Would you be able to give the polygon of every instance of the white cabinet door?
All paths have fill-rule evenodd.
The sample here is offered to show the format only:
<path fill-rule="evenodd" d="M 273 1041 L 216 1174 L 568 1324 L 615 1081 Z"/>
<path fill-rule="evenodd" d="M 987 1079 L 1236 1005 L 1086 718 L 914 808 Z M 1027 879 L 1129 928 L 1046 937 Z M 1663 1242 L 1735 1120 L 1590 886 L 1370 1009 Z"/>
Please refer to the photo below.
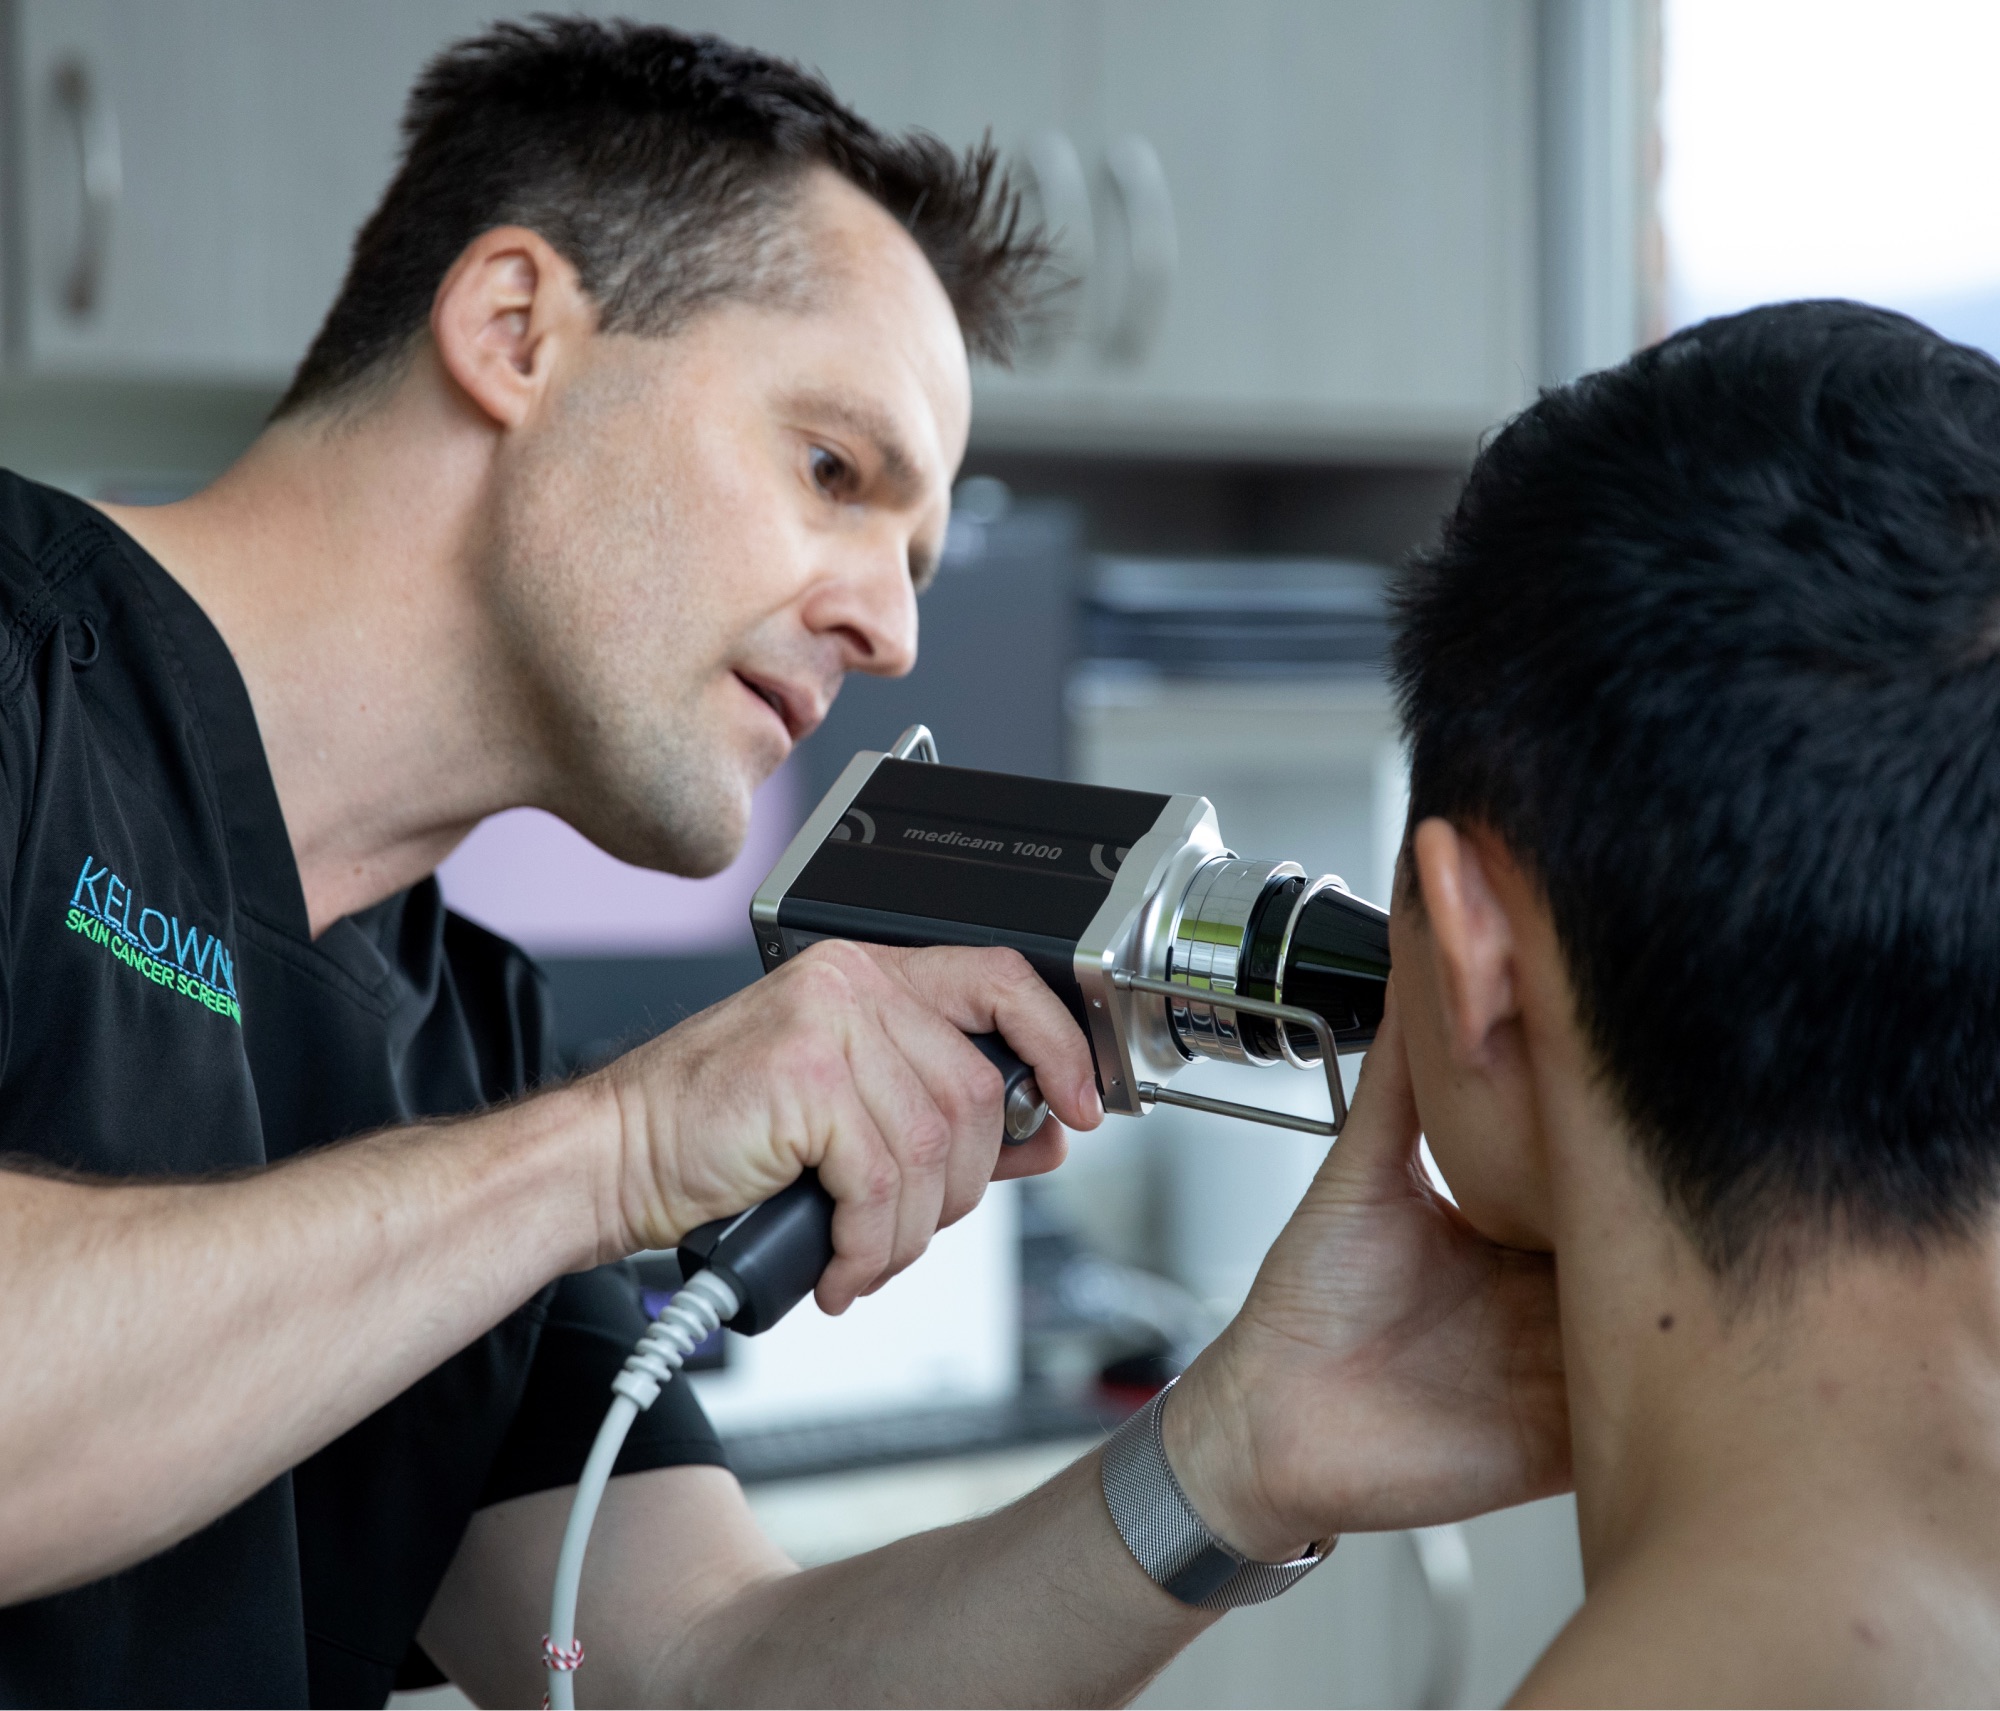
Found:
<path fill-rule="evenodd" d="M 1523 400 L 1535 366 L 1534 18 L 1527 0 L 1239 0 L 1222 10 L 1202 0 L 1096 0 L 1088 57 L 1099 83 L 1094 129 L 1083 147 L 1097 181 L 1102 265 L 1115 264 L 1125 235 L 1104 164 L 1123 139 L 1144 138 L 1164 175 L 1177 241 L 1176 276 L 1155 333 L 1137 354 L 1076 353 L 1059 376 L 1068 439 L 1195 447 L 1388 451 L 1469 440 Z M 1050 381 L 1033 375 L 987 386 L 995 417 L 1026 429 L 1045 418 Z"/>
<path fill-rule="evenodd" d="M 340 0 L 17 0 L 14 68 L 21 197 L 13 327 L 17 362 L 36 372 L 281 380 L 304 349 L 340 278 L 353 234 L 391 170 L 401 98 L 418 65 L 443 39 L 477 24 L 488 9 L 472 0 Z M 99 207 L 93 233 L 85 168 L 96 174 Z"/>

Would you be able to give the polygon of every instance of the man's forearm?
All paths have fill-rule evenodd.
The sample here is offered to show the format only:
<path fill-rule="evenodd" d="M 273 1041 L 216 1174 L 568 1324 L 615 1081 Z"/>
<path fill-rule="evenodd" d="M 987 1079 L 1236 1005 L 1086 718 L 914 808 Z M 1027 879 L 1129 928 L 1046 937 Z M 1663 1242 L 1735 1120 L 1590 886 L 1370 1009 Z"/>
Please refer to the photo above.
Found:
<path fill-rule="evenodd" d="M 365 1416 L 504 1316 L 551 1276 L 593 1262 L 603 1196 L 582 1137 L 602 1118 L 596 1092 L 569 1088 L 480 1117 L 375 1136 L 231 1181 L 115 1186 L 0 1172 L 0 1468 L 0 1604 L 82 1582 L 149 1555 L 202 1526 Z"/>
<path fill-rule="evenodd" d="M 971 1522 L 907 1538 L 868 1554 L 751 1586 L 708 1616 L 683 1638 L 664 1637 L 651 1679 L 631 1684 L 647 1704 L 768 1705 L 796 1704 L 915 1705 L 988 1704 L 1118 1704 L 1130 1698 L 1215 1617 L 1175 1601 L 1143 1575 L 1114 1528 L 1100 1492 L 1100 1457 L 1093 1453 L 1010 1507 Z"/>

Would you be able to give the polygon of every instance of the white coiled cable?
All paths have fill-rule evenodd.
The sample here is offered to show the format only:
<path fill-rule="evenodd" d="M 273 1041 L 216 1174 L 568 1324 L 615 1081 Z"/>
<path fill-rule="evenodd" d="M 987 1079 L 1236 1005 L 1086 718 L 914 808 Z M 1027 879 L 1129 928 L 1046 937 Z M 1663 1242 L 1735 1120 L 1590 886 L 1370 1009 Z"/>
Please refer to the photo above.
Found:
<path fill-rule="evenodd" d="M 548 1675 L 548 1704 L 557 1711 L 574 1708 L 573 1676 L 584 1655 L 574 1632 L 582 1568 L 590 1534 L 616 1458 L 636 1416 L 656 1400 L 662 1387 L 679 1372 L 690 1353 L 737 1313 L 741 1304 L 734 1289 L 711 1271 L 702 1271 L 684 1285 L 646 1331 L 612 1383 L 614 1397 L 582 1471 L 558 1557 L 549 1630 L 543 1640 L 543 1657 Z"/>

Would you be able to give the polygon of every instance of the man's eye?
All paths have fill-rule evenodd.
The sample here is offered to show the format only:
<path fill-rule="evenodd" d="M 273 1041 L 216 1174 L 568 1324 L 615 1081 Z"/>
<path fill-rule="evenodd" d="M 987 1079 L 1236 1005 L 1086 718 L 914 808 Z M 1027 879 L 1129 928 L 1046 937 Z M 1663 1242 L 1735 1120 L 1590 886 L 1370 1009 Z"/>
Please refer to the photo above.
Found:
<path fill-rule="evenodd" d="M 814 446 L 810 452 L 810 468 L 815 486 L 831 498 L 846 499 L 854 486 L 854 469 L 845 459 L 824 447 Z"/>

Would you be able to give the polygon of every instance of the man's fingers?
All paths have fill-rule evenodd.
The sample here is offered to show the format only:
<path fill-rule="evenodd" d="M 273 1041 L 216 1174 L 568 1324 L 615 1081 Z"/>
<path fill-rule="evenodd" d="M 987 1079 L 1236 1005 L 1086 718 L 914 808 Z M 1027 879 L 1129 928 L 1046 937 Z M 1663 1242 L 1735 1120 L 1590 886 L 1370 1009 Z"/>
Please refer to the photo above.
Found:
<path fill-rule="evenodd" d="M 834 1121 L 827 1134 L 822 1179 L 840 1203 L 855 1201 L 855 1217 L 835 1216 L 837 1259 L 821 1298 L 829 1310 L 858 1294 L 868 1294 L 920 1257 L 937 1231 L 974 1208 L 991 1178 L 1002 1135 L 1001 1077 L 964 1034 L 905 980 L 899 968 L 857 944 L 827 944 L 816 956 L 838 983 L 845 1015 L 842 1088 L 866 1115 L 863 1122 Z"/>
<path fill-rule="evenodd" d="M 879 1026 L 859 1030 L 850 1051 L 858 1093 L 889 1156 L 896 1178 L 892 1242 L 885 1264 L 860 1290 L 867 1294 L 919 1257 L 939 1225 L 946 1194 L 947 1173 L 955 1136 L 953 1122 L 922 1074 L 914 1067 L 900 1042 Z"/>
<path fill-rule="evenodd" d="M 1069 1143 L 1068 1131 L 1052 1116 L 1028 1143 L 1002 1147 L 991 1180 L 1003 1181 L 1047 1173 L 1059 1167 L 1066 1160 Z"/>
<path fill-rule="evenodd" d="M 1003 1085 L 1000 1073 L 961 1031 L 900 982 L 885 992 L 880 1021 L 951 1126 L 950 1144 L 943 1159 L 943 1200 L 934 1228 L 952 1225 L 978 1205 L 991 1178 L 1004 1131 Z"/>
<path fill-rule="evenodd" d="M 828 1314 L 840 1314 L 888 1268 L 894 1249 L 900 1180 L 894 1157 L 859 1097 L 845 1097 L 831 1115 L 832 1136 L 818 1168 L 820 1181 L 836 1201 L 831 1233 L 836 1255 L 818 1280 L 814 1296 Z"/>
<path fill-rule="evenodd" d="M 938 947 L 915 950 L 881 949 L 885 961 L 898 969 L 916 995 L 965 1033 L 1001 1032 L 1014 1052 L 1033 1067 L 1043 1095 L 1059 1118 L 1072 1128 L 1093 1129 L 1104 1116 L 1087 1040 L 1064 1004 L 1019 954 L 1010 950 Z"/>

